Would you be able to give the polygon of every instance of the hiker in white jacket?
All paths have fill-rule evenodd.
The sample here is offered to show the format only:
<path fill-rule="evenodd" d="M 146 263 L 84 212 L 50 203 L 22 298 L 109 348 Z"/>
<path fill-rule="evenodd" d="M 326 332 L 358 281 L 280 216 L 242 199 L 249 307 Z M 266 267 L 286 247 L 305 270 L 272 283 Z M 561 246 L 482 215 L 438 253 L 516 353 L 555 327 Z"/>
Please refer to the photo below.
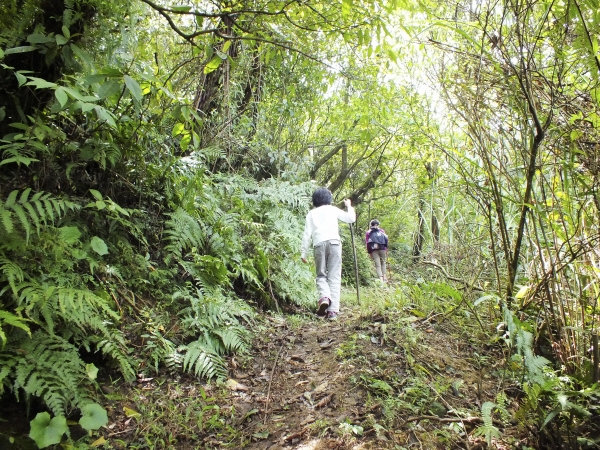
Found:
<path fill-rule="evenodd" d="M 356 215 L 349 199 L 343 200 L 348 211 L 346 212 L 332 205 L 333 198 L 331 192 L 325 188 L 319 188 L 313 194 L 312 200 L 315 208 L 307 214 L 305 227 L 302 239 L 301 256 L 303 262 L 307 263 L 306 256 L 312 243 L 316 269 L 316 283 L 319 293 L 317 316 L 325 316 L 329 319 L 336 319 L 340 308 L 340 299 L 342 260 L 341 239 L 339 233 L 338 220 L 348 223 L 355 223 Z"/>

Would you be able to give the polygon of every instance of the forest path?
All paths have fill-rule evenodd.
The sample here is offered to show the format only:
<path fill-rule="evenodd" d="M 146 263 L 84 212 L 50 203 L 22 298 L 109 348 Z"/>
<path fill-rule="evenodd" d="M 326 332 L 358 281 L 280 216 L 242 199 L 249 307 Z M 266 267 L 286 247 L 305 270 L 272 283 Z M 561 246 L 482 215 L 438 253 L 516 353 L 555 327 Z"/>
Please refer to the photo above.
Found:
<path fill-rule="evenodd" d="M 263 450 L 285 448 L 304 449 L 465 448 L 483 448 L 484 439 L 469 437 L 467 433 L 480 423 L 478 412 L 484 401 L 493 401 L 498 387 L 487 366 L 483 372 L 480 362 L 473 361 L 474 350 L 470 343 L 453 336 L 449 329 L 431 319 L 421 318 L 396 310 L 392 313 L 363 312 L 357 307 L 345 308 L 338 321 L 328 321 L 315 318 L 288 316 L 268 316 L 257 337 L 251 358 L 234 365 L 228 385 L 232 391 L 230 398 L 237 420 L 236 427 L 243 438 L 243 448 Z M 477 357 L 487 359 L 480 349 Z M 462 446 L 466 438 L 471 443 Z M 471 418 L 461 421 L 458 416 Z"/>
<path fill-rule="evenodd" d="M 316 448 L 304 441 L 314 442 L 310 435 L 327 434 L 329 426 L 347 421 L 354 422 L 361 416 L 360 406 L 365 404 L 365 394 L 350 383 L 349 379 L 354 367 L 345 367 L 336 357 L 337 350 L 348 338 L 354 323 L 349 314 L 343 314 L 341 319 L 336 321 L 317 319 L 306 321 L 299 326 L 290 325 L 285 318 L 269 318 L 273 328 L 257 342 L 256 353 L 247 370 L 237 372 L 237 379 L 248 386 L 248 393 L 239 393 L 239 402 L 234 403 L 238 411 L 259 410 L 258 416 L 245 427 L 256 437 L 267 436 L 245 448 L 258 449 L 280 448 L 284 446 L 295 448 Z"/>

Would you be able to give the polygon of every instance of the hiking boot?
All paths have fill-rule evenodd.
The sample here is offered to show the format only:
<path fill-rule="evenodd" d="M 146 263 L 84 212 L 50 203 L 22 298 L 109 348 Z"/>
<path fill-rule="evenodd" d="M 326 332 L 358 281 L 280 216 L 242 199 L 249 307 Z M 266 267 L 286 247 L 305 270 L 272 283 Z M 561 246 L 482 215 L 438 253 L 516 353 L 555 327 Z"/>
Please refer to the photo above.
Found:
<path fill-rule="evenodd" d="M 321 317 L 325 316 L 328 308 L 329 308 L 330 304 L 330 299 L 326 297 L 322 297 L 318 302 L 318 306 L 317 315 Z"/>
<path fill-rule="evenodd" d="M 327 320 L 331 320 L 333 321 L 338 319 L 338 317 L 339 313 L 331 311 L 327 311 L 326 318 Z"/>

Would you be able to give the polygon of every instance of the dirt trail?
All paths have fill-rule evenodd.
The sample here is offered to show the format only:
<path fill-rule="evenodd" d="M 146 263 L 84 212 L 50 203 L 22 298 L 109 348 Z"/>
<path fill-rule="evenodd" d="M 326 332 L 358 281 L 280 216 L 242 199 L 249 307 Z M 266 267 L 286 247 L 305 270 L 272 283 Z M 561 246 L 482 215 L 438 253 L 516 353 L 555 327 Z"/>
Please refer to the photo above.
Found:
<path fill-rule="evenodd" d="M 421 341 L 410 357 L 410 365 L 397 335 L 386 332 L 385 317 L 361 317 L 358 311 L 347 310 L 339 321 L 311 320 L 294 327 L 280 317 L 268 319 L 270 325 L 257 341 L 253 357 L 242 367 L 237 367 L 232 374 L 235 382 L 230 381 L 233 390 L 231 400 L 236 412 L 237 426 L 251 440 L 243 448 L 264 450 L 281 448 L 314 449 L 374 449 L 393 448 L 398 445 L 421 448 L 460 448 L 437 440 L 431 428 L 449 426 L 437 420 L 456 409 L 478 409 L 482 395 L 493 396 L 493 381 L 467 361 L 473 350 L 468 345 L 437 329 L 434 325 L 412 318 L 407 319 L 406 326 L 412 329 L 423 328 L 418 334 Z M 421 420 L 413 420 L 409 412 L 391 412 L 376 393 L 391 394 L 387 398 L 403 397 L 403 386 L 412 383 L 416 372 L 423 379 L 443 378 L 450 387 L 443 395 L 437 395 L 432 383 L 423 382 L 431 397 Z M 387 424 L 395 423 L 392 429 L 382 427 L 377 424 L 384 421 L 383 415 L 387 417 Z M 386 324 L 390 328 L 398 324 Z M 397 414 L 390 420 L 390 414 Z"/>
<path fill-rule="evenodd" d="M 290 328 L 285 322 L 273 320 L 275 331 L 269 334 L 271 341 L 262 345 L 260 356 L 254 358 L 247 371 L 241 370 L 236 373 L 237 379 L 248 387 L 248 392 L 239 392 L 235 403 L 236 411 L 242 411 L 242 417 L 248 412 L 258 408 L 261 412 L 245 427 L 255 435 L 268 437 L 245 448 L 256 449 L 280 448 L 285 445 L 294 447 L 315 431 L 323 432 L 329 423 L 335 424 L 359 418 L 361 406 L 365 401 L 364 394 L 349 383 L 347 371 L 336 358 L 336 350 L 346 338 L 353 323 L 346 320 L 334 321 L 317 320 L 305 324 L 299 329 Z"/>

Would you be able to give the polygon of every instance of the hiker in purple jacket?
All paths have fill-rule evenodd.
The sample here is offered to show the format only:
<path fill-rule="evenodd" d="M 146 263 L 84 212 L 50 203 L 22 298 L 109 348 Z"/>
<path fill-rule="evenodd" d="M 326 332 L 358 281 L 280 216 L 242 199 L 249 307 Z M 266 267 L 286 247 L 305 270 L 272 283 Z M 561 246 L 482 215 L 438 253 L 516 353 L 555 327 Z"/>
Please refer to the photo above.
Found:
<path fill-rule="evenodd" d="M 386 266 L 388 242 L 388 238 L 384 230 L 379 227 L 379 220 L 373 219 L 370 223 L 370 228 L 366 233 L 365 240 L 368 252 L 370 256 L 374 261 L 377 274 L 382 283 L 386 283 L 388 281 L 386 275 Z"/>

